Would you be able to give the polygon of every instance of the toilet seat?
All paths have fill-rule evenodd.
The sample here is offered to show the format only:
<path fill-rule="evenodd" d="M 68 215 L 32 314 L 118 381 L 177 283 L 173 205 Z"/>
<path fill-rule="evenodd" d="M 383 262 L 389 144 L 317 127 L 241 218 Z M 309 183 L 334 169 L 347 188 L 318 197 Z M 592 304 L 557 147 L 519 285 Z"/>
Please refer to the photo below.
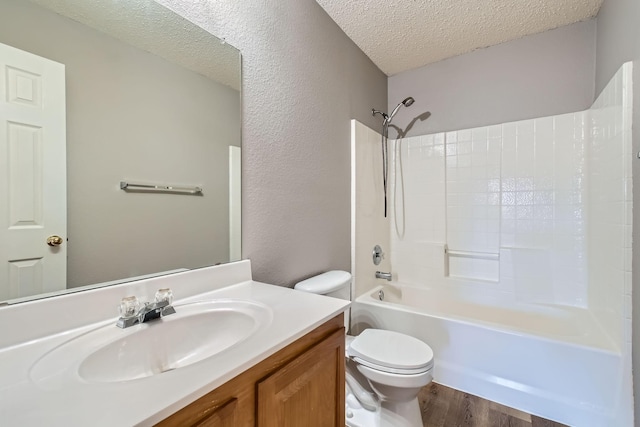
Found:
<path fill-rule="evenodd" d="M 430 370 L 431 367 L 411 369 L 403 369 L 393 368 L 382 365 L 378 365 L 356 357 L 352 357 L 350 358 L 360 365 L 365 366 L 371 369 L 386 373 L 394 374 L 407 375 L 415 375 L 424 373 Z"/>
<path fill-rule="evenodd" d="M 431 382 L 433 377 L 431 369 L 420 373 L 403 375 L 395 373 L 391 373 L 376 369 L 370 368 L 364 365 L 358 365 L 357 368 L 359 372 L 365 376 L 367 380 L 388 386 L 397 387 L 403 389 L 408 389 L 415 388 L 419 389 Z"/>
<path fill-rule="evenodd" d="M 379 371 L 395 374 L 410 375 L 423 373 L 433 368 L 433 351 L 427 344 L 413 337 L 393 331 L 374 329 L 367 329 L 353 339 L 348 347 L 348 355 L 355 361 L 360 364 Z"/>

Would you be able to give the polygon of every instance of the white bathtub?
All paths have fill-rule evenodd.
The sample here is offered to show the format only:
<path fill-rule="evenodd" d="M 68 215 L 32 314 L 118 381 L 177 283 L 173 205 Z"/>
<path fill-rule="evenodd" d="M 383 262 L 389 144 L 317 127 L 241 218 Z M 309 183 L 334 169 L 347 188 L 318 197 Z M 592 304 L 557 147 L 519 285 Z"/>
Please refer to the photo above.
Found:
<path fill-rule="evenodd" d="M 622 377 L 621 354 L 588 311 L 580 308 L 531 304 L 525 305 L 497 300 L 493 297 L 478 298 L 482 303 L 460 300 L 434 290 L 404 286 L 392 285 L 378 288 L 356 299 L 352 308 L 352 332 L 357 334 L 368 327 L 382 328 L 405 333 L 419 338 L 430 345 L 435 354 L 434 381 L 476 395 L 540 416 L 573 426 L 622 426 L 619 416 L 624 411 L 619 407 Z M 378 299 L 380 289 L 385 293 L 384 302 Z"/>

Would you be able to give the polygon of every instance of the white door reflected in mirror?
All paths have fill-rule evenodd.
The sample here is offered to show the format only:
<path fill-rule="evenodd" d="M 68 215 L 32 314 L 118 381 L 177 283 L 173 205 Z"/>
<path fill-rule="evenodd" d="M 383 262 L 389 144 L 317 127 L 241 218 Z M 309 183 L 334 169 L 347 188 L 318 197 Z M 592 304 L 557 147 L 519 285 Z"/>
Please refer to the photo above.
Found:
<path fill-rule="evenodd" d="M 0 170 L 7 171 L 0 178 L 0 200 L 7 209 L 0 209 L 0 241 L 4 242 L 0 252 L 0 277 L 9 279 L 0 281 L 0 301 L 60 290 L 66 288 L 66 244 L 48 245 L 48 237 L 55 235 L 66 236 L 66 155 L 65 66 L 58 63 L 0 43 Z"/>

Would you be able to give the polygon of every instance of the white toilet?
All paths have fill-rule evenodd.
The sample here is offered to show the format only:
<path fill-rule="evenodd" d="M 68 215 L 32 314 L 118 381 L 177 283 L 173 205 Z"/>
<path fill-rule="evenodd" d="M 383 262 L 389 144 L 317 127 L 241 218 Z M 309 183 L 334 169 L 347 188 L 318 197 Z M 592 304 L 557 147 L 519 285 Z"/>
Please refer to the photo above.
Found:
<path fill-rule="evenodd" d="M 366 329 L 356 337 L 347 336 L 346 347 L 347 367 L 347 425 L 351 427 L 423 427 L 417 396 L 420 389 L 431 382 L 433 366 L 433 352 L 427 344 L 413 337 L 398 332 L 376 329 Z M 350 299 L 351 274 L 343 271 L 330 271 L 297 283 L 294 289 L 345 299 Z M 372 397 L 367 391 L 367 387 L 356 377 L 364 377 L 377 397 Z M 345 326 L 348 331 L 349 311 L 345 315 Z M 354 365 L 361 376 L 349 369 Z"/>

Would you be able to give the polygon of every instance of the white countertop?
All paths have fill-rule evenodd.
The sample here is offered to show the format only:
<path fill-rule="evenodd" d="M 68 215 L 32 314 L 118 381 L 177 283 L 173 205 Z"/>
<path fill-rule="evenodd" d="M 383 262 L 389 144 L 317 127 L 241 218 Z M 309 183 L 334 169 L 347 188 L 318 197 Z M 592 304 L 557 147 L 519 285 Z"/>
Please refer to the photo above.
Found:
<path fill-rule="evenodd" d="M 175 301 L 174 305 L 196 301 L 227 298 L 248 300 L 264 304 L 272 310 L 273 317 L 270 325 L 251 337 L 214 356 L 191 365 L 150 377 L 119 383 L 88 383 L 77 376 L 56 387 L 43 387 L 31 379 L 30 369 L 40 357 L 57 346 L 90 330 L 116 321 L 116 316 L 96 322 L 88 323 L 26 341 L 0 347 L 0 425 L 15 426 L 142 426 L 153 425 L 301 337 L 345 310 L 350 305 L 348 301 L 301 292 L 248 280 L 211 291 L 192 295 Z M 17 328 L 19 324 L 4 324 L 2 328 Z M 179 285 L 173 287 L 175 295 L 180 296 Z M 12 320 L 6 314 L 1 320 Z"/>

